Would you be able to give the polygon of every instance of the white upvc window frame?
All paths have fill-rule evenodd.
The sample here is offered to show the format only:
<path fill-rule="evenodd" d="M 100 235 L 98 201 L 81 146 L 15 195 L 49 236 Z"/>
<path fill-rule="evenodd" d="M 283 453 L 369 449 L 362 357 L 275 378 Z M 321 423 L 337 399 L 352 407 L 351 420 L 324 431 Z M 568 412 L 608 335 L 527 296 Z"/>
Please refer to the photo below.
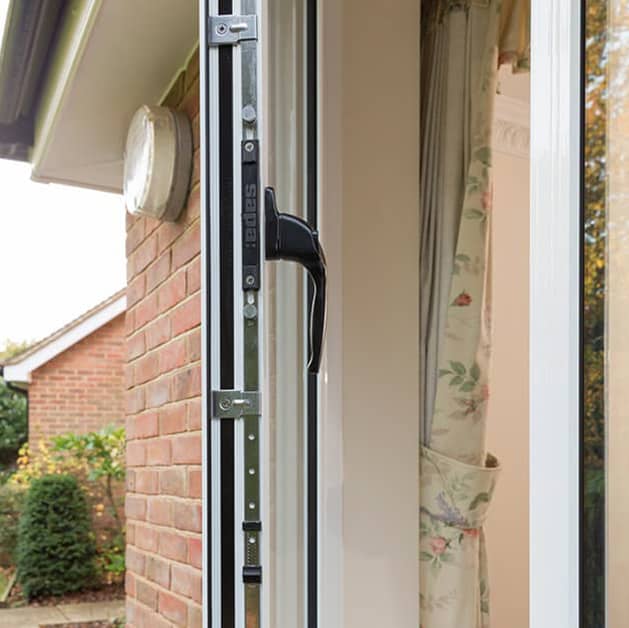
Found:
<path fill-rule="evenodd" d="M 580 407 L 580 297 L 581 111 L 581 0 L 532 0 L 531 151 L 530 420 L 530 624 L 532 628 L 576 628 L 579 624 L 579 565 Z"/>

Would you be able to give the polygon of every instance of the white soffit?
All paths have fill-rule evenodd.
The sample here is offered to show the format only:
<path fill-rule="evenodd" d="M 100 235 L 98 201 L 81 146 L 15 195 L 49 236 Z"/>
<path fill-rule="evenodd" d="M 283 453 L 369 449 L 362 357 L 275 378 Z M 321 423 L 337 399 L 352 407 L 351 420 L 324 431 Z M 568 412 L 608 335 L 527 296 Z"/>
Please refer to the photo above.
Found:
<path fill-rule="evenodd" d="M 62 330 L 62 333 L 54 333 L 49 342 L 47 339 L 41 342 L 41 346 L 35 347 L 33 351 L 25 351 L 25 357 L 21 360 L 4 365 L 3 377 L 7 381 L 24 385 L 30 383 L 32 372 L 126 311 L 126 292 L 100 307 L 96 308 L 92 315 L 82 317 Z"/>
<path fill-rule="evenodd" d="M 52 60 L 49 75 L 37 121 L 35 143 L 32 155 L 32 178 L 39 181 L 56 182 L 117 192 L 122 190 L 123 151 L 129 120 L 141 104 L 158 104 L 169 86 L 189 57 L 198 40 L 198 0 L 84 0 L 71 3 L 68 32 L 62 33 L 61 44 Z"/>

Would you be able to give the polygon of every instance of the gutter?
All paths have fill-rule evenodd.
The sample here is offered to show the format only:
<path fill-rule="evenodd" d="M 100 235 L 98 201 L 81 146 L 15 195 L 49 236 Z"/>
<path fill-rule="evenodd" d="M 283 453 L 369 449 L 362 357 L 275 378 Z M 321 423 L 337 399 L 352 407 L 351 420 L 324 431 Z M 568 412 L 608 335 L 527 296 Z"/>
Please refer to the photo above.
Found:
<path fill-rule="evenodd" d="M 6 158 L 28 162 L 30 150 L 34 143 L 34 121 L 46 67 L 51 56 L 50 52 L 56 38 L 62 15 L 67 4 L 67 0 L 11 0 L 9 5 L 0 55 L 0 158 Z"/>

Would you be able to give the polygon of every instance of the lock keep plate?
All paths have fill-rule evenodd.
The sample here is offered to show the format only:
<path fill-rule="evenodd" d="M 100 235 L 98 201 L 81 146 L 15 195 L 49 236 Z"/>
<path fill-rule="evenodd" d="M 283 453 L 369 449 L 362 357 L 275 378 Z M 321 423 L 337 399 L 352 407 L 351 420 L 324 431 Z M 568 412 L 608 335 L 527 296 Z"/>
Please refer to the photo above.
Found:
<path fill-rule="evenodd" d="M 213 418 L 222 419 L 237 419 L 246 416 L 260 416 L 260 392 L 246 392 L 234 390 L 222 390 L 220 391 L 213 391 L 212 396 Z"/>
<path fill-rule="evenodd" d="M 209 46 L 235 45 L 243 41 L 257 40 L 258 36 L 257 29 L 257 15 L 219 15 L 209 17 L 208 42 Z"/>

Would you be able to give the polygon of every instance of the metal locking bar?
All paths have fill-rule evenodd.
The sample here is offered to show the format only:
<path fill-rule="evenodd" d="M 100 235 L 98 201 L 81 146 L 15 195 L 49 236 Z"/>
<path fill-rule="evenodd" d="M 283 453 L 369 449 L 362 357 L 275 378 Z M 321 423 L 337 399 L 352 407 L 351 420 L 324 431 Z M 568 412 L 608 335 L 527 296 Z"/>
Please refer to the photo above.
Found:
<path fill-rule="evenodd" d="M 219 15 L 209 17 L 208 42 L 209 46 L 235 45 L 242 41 L 257 40 L 258 36 L 257 29 L 257 15 Z"/>

